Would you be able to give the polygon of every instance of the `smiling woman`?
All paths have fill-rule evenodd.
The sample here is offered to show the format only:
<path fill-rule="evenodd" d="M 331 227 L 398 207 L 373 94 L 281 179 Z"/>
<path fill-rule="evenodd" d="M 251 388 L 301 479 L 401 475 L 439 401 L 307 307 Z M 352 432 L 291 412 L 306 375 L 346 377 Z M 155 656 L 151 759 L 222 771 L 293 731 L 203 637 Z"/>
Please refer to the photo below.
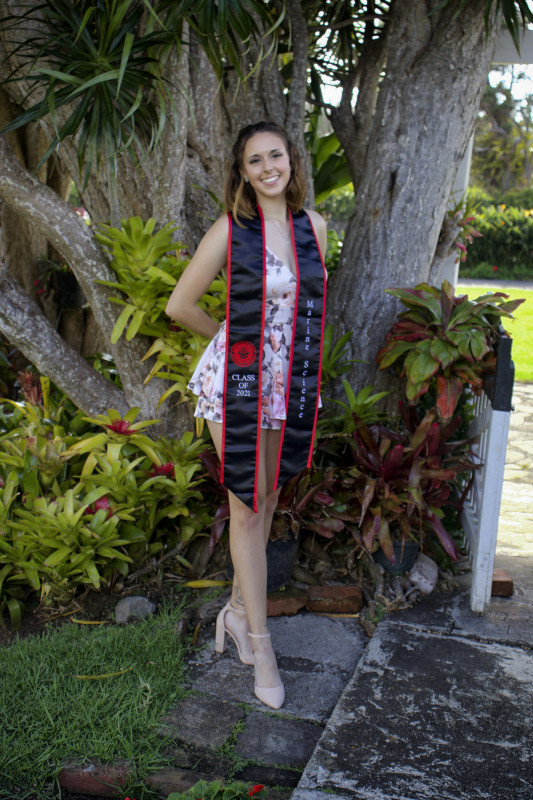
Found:
<path fill-rule="evenodd" d="M 221 462 L 221 480 L 228 489 L 230 512 L 230 548 L 235 574 L 231 601 L 218 616 L 215 649 L 223 652 L 227 633 L 235 641 L 241 662 L 255 666 L 255 694 L 262 702 L 277 709 L 284 703 L 284 693 L 266 622 L 267 563 L 265 550 L 282 485 L 311 462 L 318 406 L 325 304 L 325 271 L 326 225 L 320 214 L 303 210 L 306 183 L 299 153 L 283 129 L 274 123 L 262 122 L 242 128 L 233 148 L 225 194 L 227 213 L 209 229 L 173 292 L 167 306 L 168 314 L 191 330 L 213 337 L 188 385 L 199 398 L 195 416 L 205 418 Z M 220 327 L 196 305 L 219 271 L 225 267 L 228 275 L 227 319 Z"/>

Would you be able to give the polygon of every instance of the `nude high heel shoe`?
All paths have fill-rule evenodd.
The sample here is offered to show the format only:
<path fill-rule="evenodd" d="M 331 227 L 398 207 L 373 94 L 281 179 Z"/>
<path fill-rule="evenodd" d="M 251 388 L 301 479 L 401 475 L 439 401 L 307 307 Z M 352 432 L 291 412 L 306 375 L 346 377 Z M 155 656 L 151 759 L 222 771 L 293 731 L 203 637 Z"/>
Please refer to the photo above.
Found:
<path fill-rule="evenodd" d="M 260 687 L 255 683 L 255 694 L 261 702 L 274 709 L 278 709 L 283 705 L 285 698 L 285 692 L 283 684 L 281 684 L 275 687 Z M 270 633 L 258 634 L 249 633 L 249 636 L 253 639 L 269 638 L 271 635 Z"/>
<path fill-rule="evenodd" d="M 232 638 L 236 645 L 240 661 L 245 664 L 250 665 L 254 665 L 254 659 L 253 652 L 247 652 L 244 647 L 244 643 L 239 640 L 234 632 L 229 629 L 226 624 L 226 612 L 232 611 L 242 616 L 247 616 L 245 611 L 235 607 L 229 601 L 220 612 L 217 618 L 216 624 L 215 647 L 215 652 L 223 653 L 226 646 L 226 633 Z"/>

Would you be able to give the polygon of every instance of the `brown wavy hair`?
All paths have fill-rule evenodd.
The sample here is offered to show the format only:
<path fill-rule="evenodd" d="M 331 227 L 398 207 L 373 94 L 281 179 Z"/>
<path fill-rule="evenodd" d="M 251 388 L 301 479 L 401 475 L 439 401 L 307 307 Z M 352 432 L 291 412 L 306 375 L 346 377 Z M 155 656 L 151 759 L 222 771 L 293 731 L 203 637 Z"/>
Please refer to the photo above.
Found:
<path fill-rule="evenodd" d="M 243 165 L 243 155 L 246 144 L 250 138 L 259 133 L 272 133 L 280 137 L 284 142 L 288 152 L 291 169 L 291 176 L 285 192 L 288 207 L 294 212 L 300 211 L 303 207 L 306 194 L 306 183 L 303 163 L 299 152 L 296 147 L 283 128 L 275 122 L 261 121 L 242 128 L 232 149 L 224 194 L 224 198 L 226 210 L 231 212 L 238 225 L 238 216 L 248 219 L 252 218 L 256 215 L 257 201 L 255 192 L 250 184 L 244 182 Z"/>

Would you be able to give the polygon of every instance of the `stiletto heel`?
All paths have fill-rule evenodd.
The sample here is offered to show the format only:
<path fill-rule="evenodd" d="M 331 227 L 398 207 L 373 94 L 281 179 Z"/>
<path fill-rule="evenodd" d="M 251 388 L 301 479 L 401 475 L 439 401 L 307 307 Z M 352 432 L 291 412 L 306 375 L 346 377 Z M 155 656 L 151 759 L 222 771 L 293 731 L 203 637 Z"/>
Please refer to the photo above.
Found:
<path fill-rule="evenodd" d="M 255 683 L 254 691 L 259 700 L 265 704 L 277 710 L 283 705 L 285 698 L 285 692 L 283 684 L 281 684 L 275 687 L 260 687 Z M 258 634 L 249 633 L 249 636 L 253 639 L 271 638 L 271 633 Z"/>
<path fill-rule="evenodd" d="M 242 663 L 249 665 L 254 665 L 254 660 L 253 653 L 246 653 L 242 644 L 234 633 L 227 627 L 225 619 L 227 611 L 232 611 L 242 616 L 246 616 L 246 612 L 231 605 L 231 602 L 228 602 L 218 615 L 216 623 L 215 642 L 215 652 L 223 653 L 226 646 L 226 633 L 232 638 L 236 645 L 239 657 Z"/>

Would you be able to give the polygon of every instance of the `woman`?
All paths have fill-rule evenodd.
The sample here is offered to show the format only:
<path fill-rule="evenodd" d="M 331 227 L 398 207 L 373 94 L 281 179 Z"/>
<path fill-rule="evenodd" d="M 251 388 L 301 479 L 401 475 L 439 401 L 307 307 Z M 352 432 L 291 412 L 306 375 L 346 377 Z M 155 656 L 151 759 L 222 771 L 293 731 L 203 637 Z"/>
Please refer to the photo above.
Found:
<path fill-rule="evenodd" d="M 205 418 L 221 461 L 222 480 L 229 490 L 230 520 L 230 547 L 235 575 L 231 599 L 217 618 L 215 650 L 224 651 L 226 632 L 235 641 L 241 661 L 255 666 L 255 695 L 264 703 L 277 709 L 284 703 L 284 691 L 267 627 L 266 598 L 266 546 L 281 487 L 285 481 L 309 464 L 318 406 L 325 289 L 326 224 L 318 212 L 302 210 L 305 194 L 305 181 L 300 155 L 283 129 L 274 123 L 261 122 L 242 129 L 233 148 L 225 192 L 226 213 L 207 232 L 169 299 L 166 312 L 183 326 L 212 339 L 191 380 L 190 387 L 199 397 L 196 415 Z M 226 321 L 221 327 L 196 305 L 222 268 L 228 269 L 228 301 Z"/>

